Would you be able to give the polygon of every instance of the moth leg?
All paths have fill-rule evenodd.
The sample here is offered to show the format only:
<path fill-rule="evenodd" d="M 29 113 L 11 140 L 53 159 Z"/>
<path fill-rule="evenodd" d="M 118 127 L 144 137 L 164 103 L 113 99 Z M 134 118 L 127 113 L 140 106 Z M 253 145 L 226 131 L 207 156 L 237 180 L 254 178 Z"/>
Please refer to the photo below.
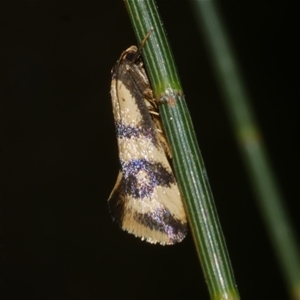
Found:
<path fill-rule="evenodd" d="M 112 198 L 115 193 L 117 193 L 117 191 L 119 191 L 120 186 L 122 179 L 123 176 L 121 171 L 119 171 L 117 179 L 114 187 L 109 197 L 108 201 Z"/>
<path fill-rule="evenodd" d="M 149 113 L 155 116 L 159 116 L 159 113 L 156 111 L 149 110 Z"/>

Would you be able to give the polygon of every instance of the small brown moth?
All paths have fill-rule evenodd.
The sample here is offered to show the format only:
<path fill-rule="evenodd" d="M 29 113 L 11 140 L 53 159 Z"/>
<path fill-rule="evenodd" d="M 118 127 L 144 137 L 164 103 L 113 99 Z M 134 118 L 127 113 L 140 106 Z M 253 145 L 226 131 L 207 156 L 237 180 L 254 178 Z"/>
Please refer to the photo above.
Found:
<path fill-rule="evenodd" d="M 183 205 L 176 181 L 169 163 L 170 151 L 163 133 L 157 109 L 157 105 L 140 55 L 143 46 L 151 33 L 150 30 L 143 40 L 139 48 L 133 45 L 122 53 L 112 70 L 111 95 L 118 143 L 120 163 L 120 171 L 115 185 L 108 201 L 113 218 L 119 224 L 121 228 L 150 243 L 159 243 L 163 245 L 177 243 L 183 240 L 187 232 L 187 221 Z"/>

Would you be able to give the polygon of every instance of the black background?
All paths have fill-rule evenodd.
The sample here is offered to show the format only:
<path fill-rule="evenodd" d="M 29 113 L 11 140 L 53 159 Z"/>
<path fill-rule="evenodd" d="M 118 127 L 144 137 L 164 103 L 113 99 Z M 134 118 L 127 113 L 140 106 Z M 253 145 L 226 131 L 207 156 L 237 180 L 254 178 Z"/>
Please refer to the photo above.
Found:
<path fill-rule="evenodd" d="M 190 234 L 181 244 L 171 247 L 149 245 L 123 232 L 112 222 L 107 209 L 107 199 L 115 182 L 118 170 L 118 157 L 110 97 L 110 70 L 122 51 L 136 42 L 123 2 L 115 0 L 105 1 L 21 1 L 7 1 L 2 4 L 1 46 L 2 82 L 2 212 L 3 223 L 2 278 L 3 299 L 29 298 L 34 299 L 173 299 L 209 298 L 206 286 Z M 288 293 L 281 274 L 235 142 L 219 89 L 212 70 L 203 36 L 198 32 L 191 9 L 186 1 L 159 1 L 159 7 L 171 44 L 208 173 L 242 299 L 287 299 Z M 230 33 L 266 144 L 272 164 L 294 226 L 297 222 L 298 177 L 299 159 L 296 143 L 299 138 L 297 124 L 299 95 L 299 84 L 294 70 L 298 70 L 295 59 L 299 54 L 295 41 L 299 39 L 296 20 L 293 16 L 294 7 L 287 1 L 241 3 L 232 1 L 221 4 L 221 10 Z"/>

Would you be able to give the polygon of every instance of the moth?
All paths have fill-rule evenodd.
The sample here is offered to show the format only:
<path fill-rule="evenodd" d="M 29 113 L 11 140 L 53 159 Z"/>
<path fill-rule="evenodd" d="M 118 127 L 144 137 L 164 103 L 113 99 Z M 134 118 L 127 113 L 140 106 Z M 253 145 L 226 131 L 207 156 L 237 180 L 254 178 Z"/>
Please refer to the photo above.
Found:
<path fill-rule="evenodd" d="M 171 158 L 171 152 L 163 132 L 157 108 L 157 102 L 154 97 L 141 57 L 141 50 L 151 32 L 150 30 L 139 47 L 131 46 L 122 53 L 112 70 L 111 94 L 120 161 L 120 169 L 117 180 L 108 200 L 109 208 L 114 220 L 119 224 L 122 229 L 150 243 L 158 243 L 164 245 L 171 245 L 182 241 L 187 232 L 187 220 L 178 187 L 169 162 Z"/>

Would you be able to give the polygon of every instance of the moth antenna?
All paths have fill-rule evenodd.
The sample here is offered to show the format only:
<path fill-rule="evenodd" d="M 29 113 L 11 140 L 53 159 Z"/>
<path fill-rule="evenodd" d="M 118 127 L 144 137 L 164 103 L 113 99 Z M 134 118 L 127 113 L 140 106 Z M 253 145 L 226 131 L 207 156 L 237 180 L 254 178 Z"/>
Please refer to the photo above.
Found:
<path fill-rule="evenodd" d="M 140 54 L 145 43 L 154 29 L 152 27 L 147 33 L 146 35 L 139 46 L 138 49 L 135 54 L 132 61 L 136 61 L 140 55 Z"/>

